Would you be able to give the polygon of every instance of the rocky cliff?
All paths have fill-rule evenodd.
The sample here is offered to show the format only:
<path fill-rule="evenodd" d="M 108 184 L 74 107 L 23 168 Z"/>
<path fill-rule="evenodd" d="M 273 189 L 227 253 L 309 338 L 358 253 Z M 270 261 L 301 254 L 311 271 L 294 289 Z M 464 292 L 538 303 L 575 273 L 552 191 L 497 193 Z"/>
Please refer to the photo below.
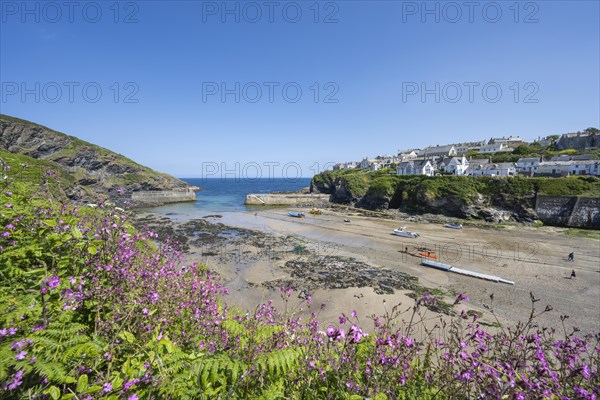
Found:
<path fill-rule="evenodd" d="M 512 221 L 529 222 L 540 220 L 549 225 L 566 226 L 600 229 L 600 203 L 596 200 L 600 194 L 600 179 L 593 177 L 545 178 L 468 177 L 444 176 L 435 177 L 390 175 L 387 171 L 371 173 L 357 170 L 355 171 L 328 171 L 315 176 L 311 183 L 311 192 L 330 194 L 330 200 L 335 203 L 348 204 L 371 210 L 399 209 L 404 212 L 422 214 L 426 213 L 439 214 L 451 217 L 480 219 L 492 222 Z M 567 205 L 562 205 L 563 200 L 553 200 L 562 204 L 550 207 L 550 199 L 564 199 Z"/>
<path fill-rule="evenodd" d="M 74 178 L 65 189 L 70 199 L 86 201 L 102 198 L 128 198 L 133 200 L 134 205 L 153 205 L 185 201 L 194 201 L 197 188 L 169 175 L 157 172 L 147 167 L 140 165 L 125 157 L 103 148 L 34 123 L 5 115 L 0 115 L 0 149 L 11 153 L 24 155 L 52 163 Z"/>

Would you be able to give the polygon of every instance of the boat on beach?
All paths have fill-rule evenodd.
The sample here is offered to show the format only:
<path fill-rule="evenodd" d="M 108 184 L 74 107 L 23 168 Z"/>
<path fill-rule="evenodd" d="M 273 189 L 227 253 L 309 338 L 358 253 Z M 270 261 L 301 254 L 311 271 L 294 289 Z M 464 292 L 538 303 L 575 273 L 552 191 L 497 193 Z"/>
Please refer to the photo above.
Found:
<path fill-rule="evenodd" d="M 503 283 L 511 285 L 516 283 L 513 281 L 496 276 L 477 272 L 463 269 L 457 268 L 449 264 L 446 264 L 438 261 L 427 259 L 423 259 L 421 262 L 422 265 L 432 268 L 444 271 L 458 274 L 475 278 L 481 279 L 498 283 Z"/>
<path fill-rule="evenodd" d="M 420 236 L 418 233 L 406 230 L 406 227 L 400 227 L 396 229 L 394 229 L 393 234 L 399 236 L 403 237 L 416 238 Z"/>
<path fill-rule="evenodd" d="M 287 213 L 290 217 L 301 218 L 305 217 L 305 216 L 304 212 L 293 212 L 291 211 Z"/>
<path fill-rule="evenodd" d="M 463 229 L 463 225 L 459 223 L 447 223 L 442 226 L 453 229 L 459 229 L 457 230 Z"/>

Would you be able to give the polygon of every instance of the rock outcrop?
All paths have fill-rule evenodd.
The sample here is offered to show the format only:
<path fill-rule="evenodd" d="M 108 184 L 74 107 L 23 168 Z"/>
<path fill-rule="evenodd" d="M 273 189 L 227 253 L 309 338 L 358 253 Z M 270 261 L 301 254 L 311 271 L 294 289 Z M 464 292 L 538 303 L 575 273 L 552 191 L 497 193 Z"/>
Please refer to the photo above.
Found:
<path fill-rule="evenodd" d="M 167 174 L 156 172 L 125 157 L 98 146 L 34 123 L 5 115 L 0 115 L 0 149 L 13 153 L 25 155 L 37 159 L 49 161 L 74 177 L 74 184 L 65 189 L 71 199 L 85 201 L 98 199 L 90 199 L 91 194 L 104 198 L 130 198 L 136 206 L 152 205 L 195 200 L 195 192 L 199 189 Z"/>
<path fill-rule="evenodd" d="M 434 214 L 467 219 L 475 219 L 498 223 L 510 221 L 530 223 L 540 220 L 545 224 L 553 225 L 596 229 L 600 228 L 600 202 L 594 194 L 600 191 L 600 179 L 593 177 L 549 178 L 477 177 L 464 177 L 442 176 L 438 177 L 410 176 L 400 176 L 357 171 L 347 172 L 327 171 L 314 177 L 311 184 L 311 192 L 329 194 L 331 201 L 340 204 L 346 204 L 370 210 L 381 210 L 394 209 L 413 214 Z M 570 193 L 566 196 L 560 193 Z"/>

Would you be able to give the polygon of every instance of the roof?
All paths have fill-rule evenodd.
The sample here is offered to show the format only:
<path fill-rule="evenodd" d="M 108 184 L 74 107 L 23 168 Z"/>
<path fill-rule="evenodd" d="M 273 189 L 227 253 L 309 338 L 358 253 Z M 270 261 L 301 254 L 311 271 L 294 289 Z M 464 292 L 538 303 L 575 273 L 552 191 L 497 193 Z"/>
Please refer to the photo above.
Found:
<path fill-rule="evenodd" d="M 469 164 L 472 165 L 481 165 L 490 163 L 490 159 L 486 158 L 484 159 L 475 159 L 469 160 Z"/>
<path fill-rule="evenodd" d="M 443 146 L 431 146 L 424 149 L 423 148 L 423 153 L 427 154 L 428 153 L 435 153 L 448 152 L 455 146 L 453 145 L 445 145 Z"/>
<path fill-rule="evenodd" d="M 539 157 L 533 157 L 529 158 L 521 158 L 516 162 L 520 163 L 533 162 L 538 162 L 540 161 Z"/>

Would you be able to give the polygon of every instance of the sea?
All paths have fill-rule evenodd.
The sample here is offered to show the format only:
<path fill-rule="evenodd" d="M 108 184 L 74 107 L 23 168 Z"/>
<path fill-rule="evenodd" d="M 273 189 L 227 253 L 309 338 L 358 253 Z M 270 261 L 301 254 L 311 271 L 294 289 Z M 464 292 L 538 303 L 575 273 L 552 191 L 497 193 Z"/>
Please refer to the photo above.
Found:
<path fill-rule="evenodd" d="M 188 218 L 197 218 L 212 214 L 233 213 L 251 211 L 257 207 L 248 207 L 243 204 L 247 194 L 254 193 L 288 192 L 297 191 L 310 186 L 311 178 L 267 178 L 255 179 L 221 178 L 179 178 L 191 185 L 202 188 L 196 195 L 196 202 L 169 204 L 147 210 L 160 214 L 174 216 L 184 216 Z"/>

